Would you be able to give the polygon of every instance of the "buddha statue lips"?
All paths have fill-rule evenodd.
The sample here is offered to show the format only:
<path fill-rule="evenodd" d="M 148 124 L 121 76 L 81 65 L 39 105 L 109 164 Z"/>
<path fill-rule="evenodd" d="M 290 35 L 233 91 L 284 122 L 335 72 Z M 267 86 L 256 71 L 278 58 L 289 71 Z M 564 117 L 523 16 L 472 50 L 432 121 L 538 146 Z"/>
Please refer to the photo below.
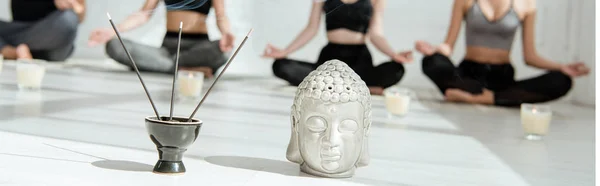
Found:
<path fill-rule="evenodd" d="M 335 162 L 340 160 L 342 155 L 340 151 L 338 149 L 326 148 L 322 148 L 321 151 L 320 158 L 325 162 Z"/>
<path fill-rule="evenodd" d="M 338 147 L 333 148 L 329 147 L 324 147 L 326 148 L 321 148 L 321 152 L 320 156 L 321 160 L 321 165 L 323 169 L 330 171 L 334 171 L 340 168 L 339 162 L 342 158 L 342 155 Z"/>
<path fill-rule="evenodd" d="M 292 135 L 287 152 L 287 159 L 300 165 L 301 170 L 309 174 L 326 177 L 351 177 L 357 167 L 367 165 L 369 160 L 367 139 L 371 121 L 371 108 L 369 91 L 367 86 L 354 71 L 343 62 L 336 60 L 326 62 L 308 75 L 299 86 L 292 108 Z"/>

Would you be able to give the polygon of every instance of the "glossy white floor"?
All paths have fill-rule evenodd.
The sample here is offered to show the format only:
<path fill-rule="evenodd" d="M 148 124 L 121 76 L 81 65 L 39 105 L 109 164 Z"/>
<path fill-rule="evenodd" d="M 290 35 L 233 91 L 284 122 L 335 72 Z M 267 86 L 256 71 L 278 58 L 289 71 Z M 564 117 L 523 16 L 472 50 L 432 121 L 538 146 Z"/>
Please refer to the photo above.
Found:
<path fill-rule="evenodd" d="M 298 166 L 285 160 L 285 152 L 290 133 L 289 115 L 294 89 L 273 78 L 248 78 L 224 76 L 196 116 L 204 121 L 198 140 L 186 153 L 184 162 L 189 172 L 182 176 L 157 175 L 150 172 L 158 157 L 144 127 L 143 118 L 154 114 L 134 73 L 92 71 L 78 68 L 54 66 L 48 70 L 41 92 L 18 91 L 14 63 L 6 62 L 0 78 L 0 185 L 204 185 L 392 185 L 518 186 L 523 185 L 558 186 L 594 185 L 594 110 L 565 103 L 553 103 L 555 115 L 549 136 L 543 141 L 523 141 L 518 110 L 442 103 L 436 90 L 414 90 L 417 94 L 409 115 L 403 118 L 388 118 L 381 97 L 373 97 L 374 121 L 370 143 L 372 160 L 369 166 L 358 170 L 353 179 L 326 179 L 313 177 L 299 172 Z M 168 114 L 168 98 L 171 80 L 169 76 L 144 73 L 144 77 L 161 113 Z M 177 103 L 175 115 L 188 115 L 194 107 L 194 103 Z"/>

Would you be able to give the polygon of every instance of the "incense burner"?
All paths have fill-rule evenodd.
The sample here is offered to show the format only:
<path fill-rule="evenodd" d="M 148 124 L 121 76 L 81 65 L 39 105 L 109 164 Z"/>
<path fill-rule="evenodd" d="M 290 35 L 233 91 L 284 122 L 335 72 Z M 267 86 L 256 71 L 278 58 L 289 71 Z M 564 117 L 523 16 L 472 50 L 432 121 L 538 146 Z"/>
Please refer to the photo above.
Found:
<path fill-rule="evenodd" d="M 310 174 L 323 177 L 341 178 L 352 177 L 357 167 L 365 166 L 369 163 L 368 142 L 368 136 L 371 123 L 371 103 L 370 94 L 367 86 L 361 78 L 344 62 L 337 60 L 332 60 L 324 63 L 308 75 L 298 87 L 291 113 L 292 133 L 286 156 L 289 161 L 300 164 L 301 171 Z"/>
<path fill-rule="evenodd" d="M 200 120 L 194 119 L 190 122 L 188 122 L 188 118 L 180 117 L 173 117 L 173 121 L 168 121 L 169 117 L 161 117 L 160 121 L 155 117 L 147 117 L 145 120 L 146 127 L 152 141 L 156 146 L 158 151 L 159 159 L 154 167 L 153 172 L 167 174 L 179 174 L 187 172 L 182 161 L 183 155 L 189 146 L 193 144 L 198 136 L 202 123 Z"/>

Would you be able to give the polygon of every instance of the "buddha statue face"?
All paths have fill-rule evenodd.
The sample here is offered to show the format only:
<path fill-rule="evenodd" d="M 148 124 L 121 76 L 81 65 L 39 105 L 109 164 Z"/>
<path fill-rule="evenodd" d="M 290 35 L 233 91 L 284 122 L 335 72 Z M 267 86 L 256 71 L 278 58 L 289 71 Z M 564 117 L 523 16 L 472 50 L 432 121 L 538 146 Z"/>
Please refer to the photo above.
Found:
<path fill-rule="evenodd" d="M 311 73 L 299 87 L 292 110 L 292 136 L 287 154 L 288 160 L 301 164 L 301 171 L 314 175 L 328 177 L 352 177 L 357 166 L 367 165 L 368 161 L 367 137 L 370 125 L 370 95 L 364 82 L 343 62 L 336 60 L 327 62 Z"/>

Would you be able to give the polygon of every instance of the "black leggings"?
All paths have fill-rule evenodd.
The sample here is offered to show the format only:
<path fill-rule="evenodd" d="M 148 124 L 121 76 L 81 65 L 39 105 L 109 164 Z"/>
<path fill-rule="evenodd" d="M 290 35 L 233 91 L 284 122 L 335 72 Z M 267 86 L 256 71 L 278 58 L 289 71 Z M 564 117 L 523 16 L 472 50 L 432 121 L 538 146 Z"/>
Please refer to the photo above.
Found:
<path fill-rule="evenodd" d="M 346 45 L 329 43 L 322 50 L 316 64 L 284 58 L 275 60 L 272 67 L 275 75 L 280 78 L 290 83 L 291 85 L 298 86 L 308 74 L 314 70 L 320 65 L 329 60 L 337 59 L 346 63 L 363 79 L 368 86 L 374 86 L 386 88 L 396 84 L 400 81 L 404 74 L 404 69 L 403 65 L 392 61 L 390 62 L 386 62 L 376 67 L 373 64 L 371 55 L 366 45 Z"/>
<path fill-rule="evenodd" d="M 494 92 L 494 105 L 516 107 L 523 103 L 536 103 L 545 102 L 557 99 L 567 94 L 570 90 L 572 86 L 572 81 L 570 77 L 558 71 L 551 71 L 540 76 L 525 80 L 519 81 L 515 81 L 514 76 L 514 68 L 509 64 L 493 65 L 495 64 L 485 64 L 474 61 L 465 60 L 456 68 L 449 58 L 441 54 L 436 54 L 424 57 L 422 65 L 423 72 L 434 82 L 443 94 L 447 89 L 456 88 L 475 94 L 481 94 L 484 88 Z"/>

